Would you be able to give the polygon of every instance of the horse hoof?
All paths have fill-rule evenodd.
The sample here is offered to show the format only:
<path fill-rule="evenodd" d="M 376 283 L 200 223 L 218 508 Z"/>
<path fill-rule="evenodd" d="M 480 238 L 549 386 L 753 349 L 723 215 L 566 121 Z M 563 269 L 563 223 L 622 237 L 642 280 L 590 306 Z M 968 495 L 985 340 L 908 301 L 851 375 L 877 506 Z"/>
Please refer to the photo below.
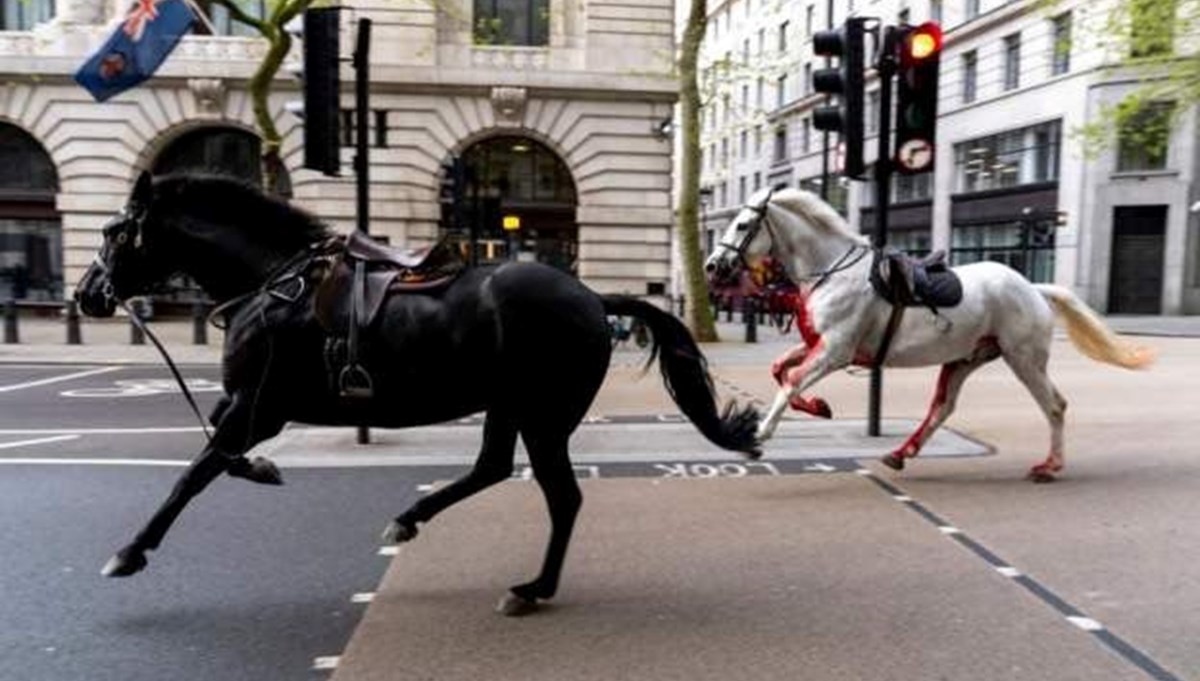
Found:
<path fill-rule="evenodd" d="M 1027 479 L 1038 484 L 1043 484 L 1055 482 L 1057 478 L 1053 473 L 1048 470 L 1035 467 L 1028 472 Z"/>
<path fill-rule="evenodd" d="M 101 574 L 106 577 L 124 577 L 133 575 L 145 568 L 148 562 L 143 552 L 126 548 L 120 551 L 111 558 L 102 569 Z"/>
<path fill-rule="evenodd" d="M 277 466 L 271 460 L 261 457 L 256 457 L 250 461 L 243 459 L 237 461 L 229 468 L 229 473 L 232 477 L 236 477 L 260 484 L 279 486 L 283 485 L 283 478 Z"/>
<path fill-rule="evenodd" d="M 507 617 L 519 617 L 531 614 L 538 610 L 538 604 L 536 600 L 529 600 L 510 591 L 505 594 L 496 607 L 496 612 Z"/>
<path fill-rule="evenodd" d="M 744 458 L 750 461 L 757 461 L 762 457 L 763 453 L 761 447 L 755 447 L 742 452 Z"/>
<path fill-rule="evenodd" d="M 814 398 L 812 402 L 813 408 L 812 415 L 819 418 L 828 419 L 832 419 L 832 412 L 827 402 L 821 398 Z"/>
<path fill-rule="evenodd" d="M 402 543 L 407 542 L 415 538 L 418 534 L 418 530 L 415 525 L 400 522 L 397 520 L 392 520 L 382 534 L 383 541 L 390 543 Z"/>
<path fill-rule="evenodd" d="M 883 456 L 880 460 L 882 463 L 893 470 L 900 471 L 904 469 L 905 465 L 905 458 L 894 453 Z"/>

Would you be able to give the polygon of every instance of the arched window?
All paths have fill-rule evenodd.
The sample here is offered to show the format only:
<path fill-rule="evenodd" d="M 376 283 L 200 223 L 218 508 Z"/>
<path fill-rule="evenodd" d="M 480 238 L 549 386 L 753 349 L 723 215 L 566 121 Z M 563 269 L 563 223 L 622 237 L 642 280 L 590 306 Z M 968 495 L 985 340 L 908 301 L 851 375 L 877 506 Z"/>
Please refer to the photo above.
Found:
<path fill-rule="evenodd" d="M 42 23 L 50 21 L 55 16 L 55 9 L 54 0 L 1 0 L 0 5 L 0 30 L 7 31 L 27 31 Z"/>
<path fill-rule="evenodd" d="M 0 299 L 59 300 L 63 299 L 62 238 L 60 217 L 55 207 L 55 197 L 58 192 L 58 179 L 52 160 L 36 139 L 16 126 L 0 123 Z"/>

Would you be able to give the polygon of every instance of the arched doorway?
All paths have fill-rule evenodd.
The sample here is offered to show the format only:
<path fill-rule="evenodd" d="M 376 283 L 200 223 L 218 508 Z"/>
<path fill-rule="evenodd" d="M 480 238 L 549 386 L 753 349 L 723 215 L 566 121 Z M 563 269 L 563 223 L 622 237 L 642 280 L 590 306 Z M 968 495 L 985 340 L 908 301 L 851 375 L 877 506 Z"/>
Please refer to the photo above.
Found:
<path fill-rule="evenodd" d="M 0 300 L 63 300 L 63 253 L 61 219 L 55 207 L 55 197 L 58 192 L 58 180 L 56 170 L 50 157 L 38 141 L 16 126 L 0 122 Z"/>
<path fill-rule="evenodd" d="M 464 224 L 476 227 L 474 237 L 477 261 L 481 263 L 514 260 L 538 261 L 574 273 L 578 250 L 578 227 L 576 221 L 577 194 L 570 171 L 555 152 L 533 139 L 517 136 L 492 137 L 469 147 L 462 156 L 466 171 L 465 205 L 462 215 Z M 465 227 L 457 236 L 467 245 L 473 237 Z"/>
<path fill-rule="evenodd" d="M 261 158 L 261 143 L 259 137 L 242 129 L 227 127 L 205 127 L 186 132 L 169 143 L 156 157 L 151 170 L 157 175 L 178 172 L 201 172 L 227 175 L 241 179 L 258 186 L 262 185 Z M 285 178 L 283 183 L 286 187 L 290 184 Z M 285 196 L 291 193 L 285 190 Z"/>

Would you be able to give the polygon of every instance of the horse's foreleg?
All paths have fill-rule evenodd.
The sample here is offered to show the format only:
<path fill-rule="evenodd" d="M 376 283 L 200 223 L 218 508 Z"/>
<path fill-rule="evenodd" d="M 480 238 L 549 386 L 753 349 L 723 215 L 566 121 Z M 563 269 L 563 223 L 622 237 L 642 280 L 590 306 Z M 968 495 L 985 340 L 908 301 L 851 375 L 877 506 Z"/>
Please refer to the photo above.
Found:
<path fill-rule="evenodd" d="M 771 406 L 759 424 L 756 436 L 760 443 L 771 437 L 788 405 L 804 391 L 830 373 L 847 364 L 850 360 L 839 354 L 831 353 L 825 343 L 819 343 L 811 349 L 800 364 L 789 372 L 784 385 L 778 390 Z"/>
<path fill-rule="evenodd" d="M 777 384 L 784 386 L 788 381 L 789 369 L 803 362 L 809 352 L 809 348 L 803 343 L 781 354 L 772 364 L 771 373 Z M 828 405 L 822 398 L 805 398 L 797 393 L 790 399 L 789 403 L 792 408 L 822 418 L 831 418 L 832 414 Z"/>
<path fill-rule="evenodd" d="M 802 362 L 808 353 L 809 349 L 804 343 L 800 344 L 787 350 L 772 362 L 771 369 L 771 374 L 778 385 L 782 385 L 785 378 L 785 372 L 792 367 Z"/>
<path fill-rule="evenodd" d="M 990 342 L 981 345 L 969 358 L 949 363 L 942 366 L 934 396 L 925 419 L 900 447 L 882 458 L 882 462 L 897 471 L 904 468 L 906 458 L 916 457 L 921 449 L 932 435 L 949 417 L 955 409 L 958 396 L 966 379 L 973 371 L 998 357 L 1000 353 L 995 344 Z"/>
<path fill-rule="evenodd" d="M 260 415 L 251 425 L 251 409 L 242 398 L 235 397 L 224 413 L 212 439 L 179 479 L 168 497 L 130 544 L 120 550 L 105 566 L 102 572 L 105 576 L 116 577 L 133 575 L 146 566 L 145 551 L 156 549 L 173 523 L 191 499 L 198 495 L 218 476 L 239 461 L 245 461 L 241 455 L 254 445 L 278 433 L 283 421 L 268 421 Z"/>

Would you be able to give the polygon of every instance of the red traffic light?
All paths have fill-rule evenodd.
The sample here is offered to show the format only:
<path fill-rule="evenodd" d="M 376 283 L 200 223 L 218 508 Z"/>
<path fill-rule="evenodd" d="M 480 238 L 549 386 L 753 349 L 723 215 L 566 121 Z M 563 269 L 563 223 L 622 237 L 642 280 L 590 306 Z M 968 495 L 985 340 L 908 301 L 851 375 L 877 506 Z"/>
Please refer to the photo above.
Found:
<path fill-rule="evenodd" d="M 940 26 L 933 22 L 926 22 L 909 32 L 905 37 L 902 52 L 902 59 L 907 62 L 920 62 L 935 56 L 940 52 L 943 42 L 943 35 Z"/>

